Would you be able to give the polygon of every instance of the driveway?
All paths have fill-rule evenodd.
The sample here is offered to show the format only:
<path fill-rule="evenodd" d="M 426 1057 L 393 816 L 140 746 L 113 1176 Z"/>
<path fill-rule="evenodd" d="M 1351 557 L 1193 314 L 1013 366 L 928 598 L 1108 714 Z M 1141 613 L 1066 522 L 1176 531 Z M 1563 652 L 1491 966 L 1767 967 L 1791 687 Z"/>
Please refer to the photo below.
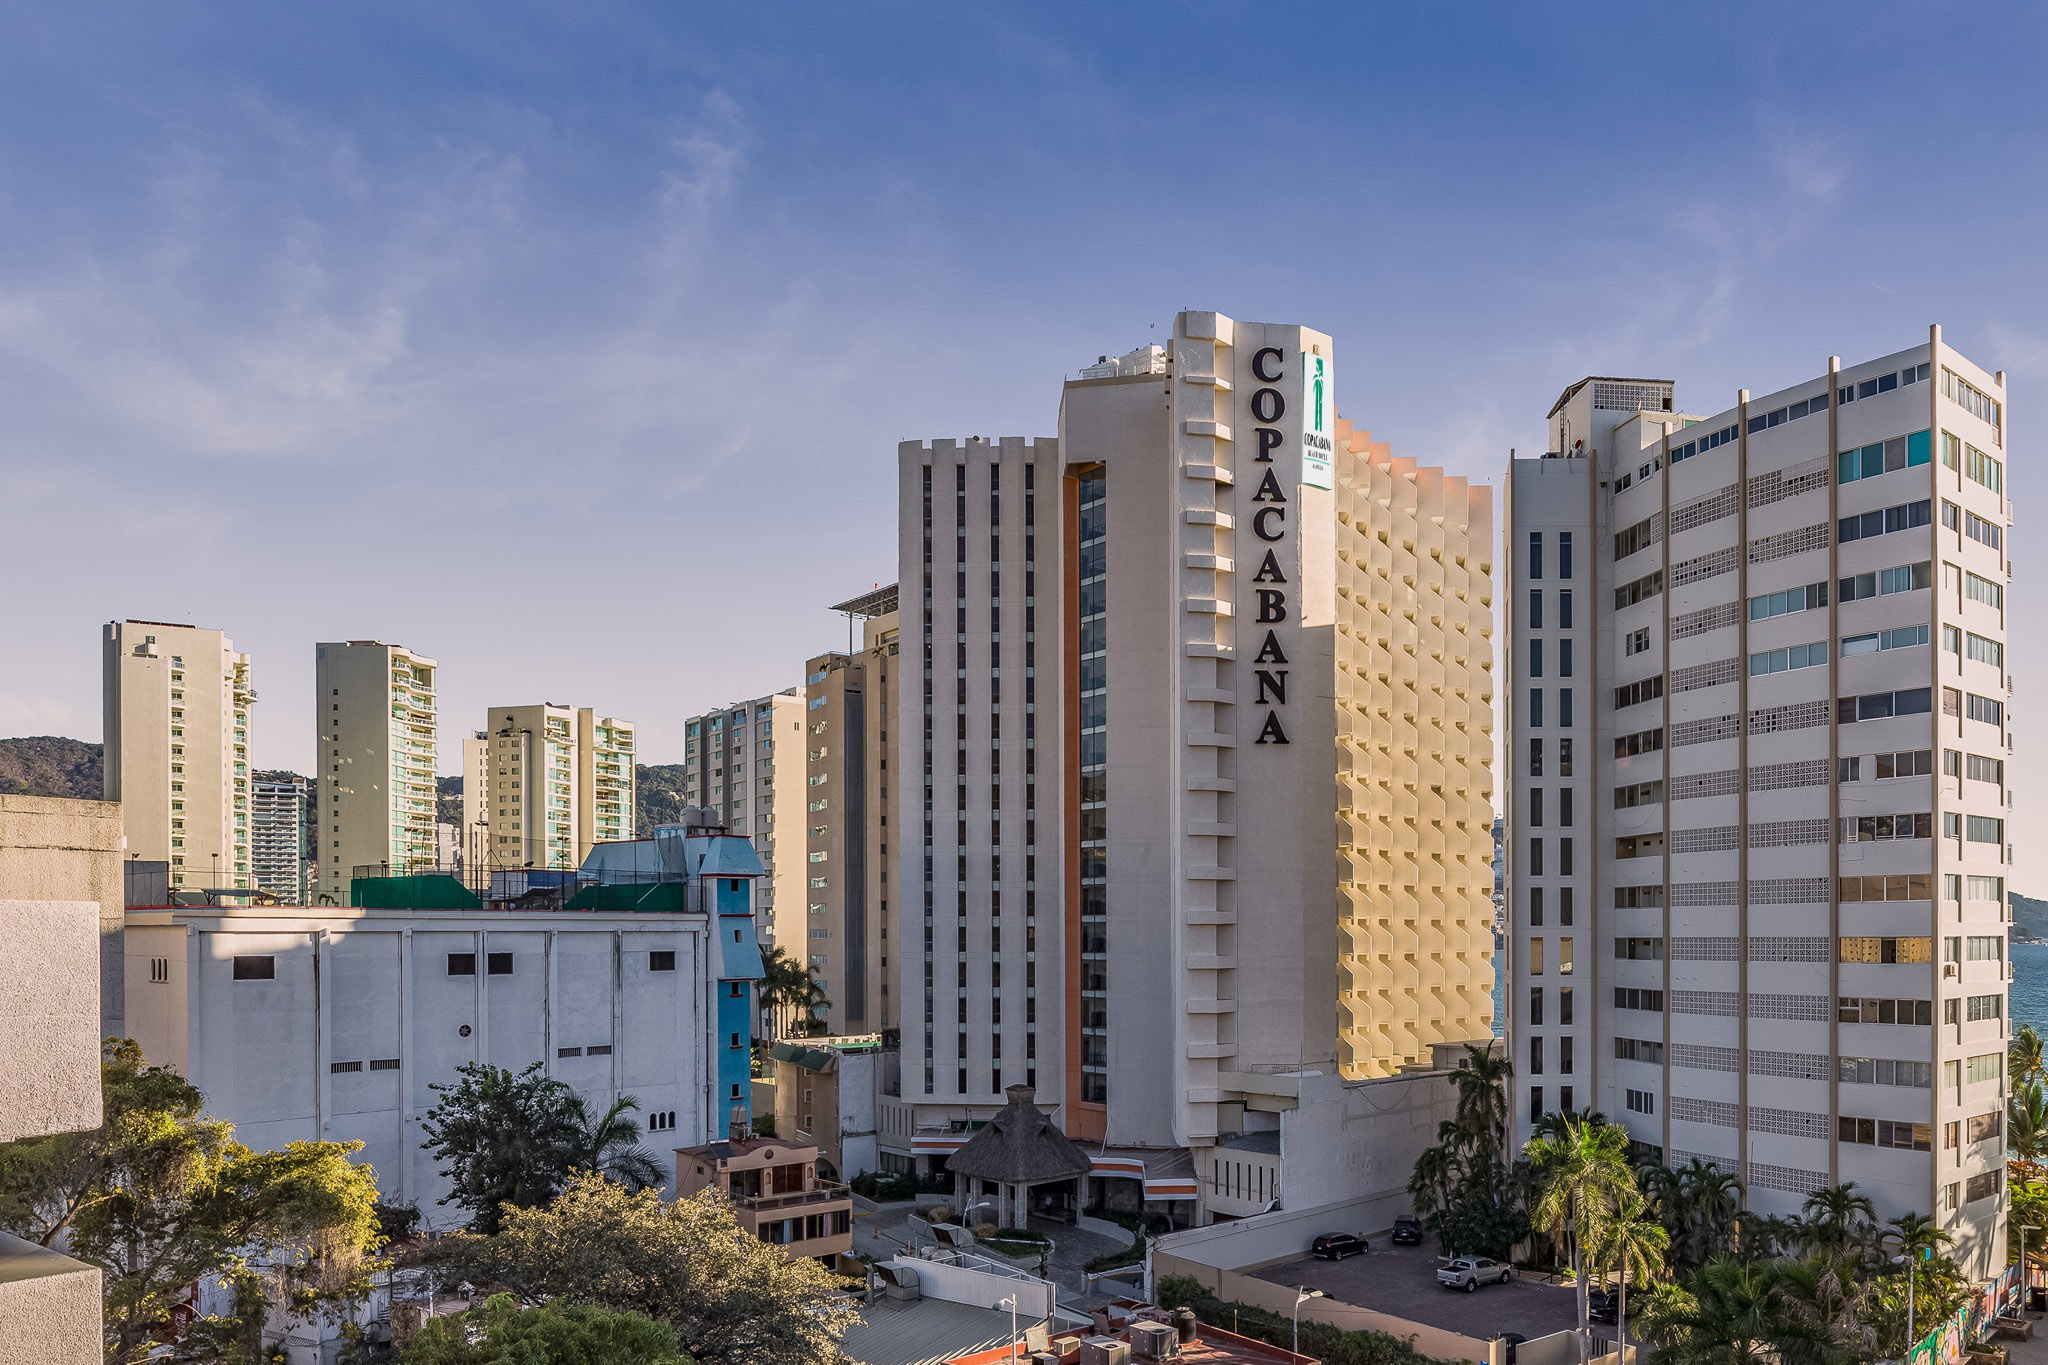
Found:
<path fill-rule="evenodd" d="M 1484 1285 L 1471 1294 L 1443 1288 L 1434 1277 L 1440 1261 L 1432 1245 L 1393 1247 L 1377 1236 L 1369 1253 L 1333 1263 L 1307 1257 L 1254 1272 L 1256 1277 L 1276 1284 L 1320 1289 L 1331 1299 L 1482 1340 L 1504 1331 L 1518 1332 L 1531 1340 L 1576 1326 L 1576 1300 L 1573 1290 L 1516 1274 L 1506 1285 Z"/>

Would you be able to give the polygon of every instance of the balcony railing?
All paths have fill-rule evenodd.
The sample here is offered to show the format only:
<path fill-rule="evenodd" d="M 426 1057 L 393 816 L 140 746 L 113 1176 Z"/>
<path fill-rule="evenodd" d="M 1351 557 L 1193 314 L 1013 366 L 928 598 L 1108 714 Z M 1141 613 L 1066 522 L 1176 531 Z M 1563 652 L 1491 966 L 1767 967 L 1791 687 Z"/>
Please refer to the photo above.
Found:
<path fill-rule="evenodd" d="M 820 1180 L 809 1190 L 751 1197 L 737 1197 L 732 1200 L 735 1207 L 749 1212 L 760 1213 L 850 1201 L 850 1191 L 845 1184 Z"/>

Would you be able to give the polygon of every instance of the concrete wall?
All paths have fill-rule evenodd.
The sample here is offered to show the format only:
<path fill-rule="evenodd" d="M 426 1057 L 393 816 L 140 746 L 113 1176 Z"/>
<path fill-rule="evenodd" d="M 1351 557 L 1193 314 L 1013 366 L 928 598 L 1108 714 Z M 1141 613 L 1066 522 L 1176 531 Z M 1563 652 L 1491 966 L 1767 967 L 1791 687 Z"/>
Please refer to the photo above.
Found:
<path fill-rule="evenodd" d="M 1407 1211 L 1406 1185 L 1421 1152 L 1433 1143 L 1440 1123 L 1455 1116 L 1457 1091 L 1447 1072 L 1422 1072 L 1348 1084 L 1333 1076 L 1301 1078 L 1301 1106 L 1281 1114 L 1283 1207 L 1310 1209 L 1340 1200 L 1393 1200 L 1397 1205 L 1371 1228 L 1389 1227 L 1394 1213 Z"/>
<path fill-rule="evenodd" d="M 96 1026 L 105 1037 L 124 1035 L 121 938 L 124 909 L 121 862 L 123 846 L 122 809 L 118 803 L 0 794 L 0 897 L 24 900 L 96 901 L 99 969 L 96 984 L 99 1014 Z"/>
<path fill-rule="evenodd" d="M 923 1297 L 992 1309 L 1011 1295 L 1017 1296 L 1017 1314 L 1022 1321 L 1043 1320 L 1051 1315 L 1055 1297 L 1051 1283 L 1031 1277 L 981 1270 L 965 1265 L 898 1257 L 888 1263 L 893 1267 L 908 1267 L 917 1273 Z"/>
<path fill-rule="evenodd" d="M 0 1232 L 0 1365 L 97 1365 L 102 1360 L 101 1273 L 97 1268 Z"/>
<path fill-rule="evenodd" d="M 96 988 L 99 971 L 98 907 L 90 901 L 0 900 L 0 1046 L 0 1143 L 23 1137 L 98 1128 L 102 1118 L 99 1078 L 99 1023 Z"/>

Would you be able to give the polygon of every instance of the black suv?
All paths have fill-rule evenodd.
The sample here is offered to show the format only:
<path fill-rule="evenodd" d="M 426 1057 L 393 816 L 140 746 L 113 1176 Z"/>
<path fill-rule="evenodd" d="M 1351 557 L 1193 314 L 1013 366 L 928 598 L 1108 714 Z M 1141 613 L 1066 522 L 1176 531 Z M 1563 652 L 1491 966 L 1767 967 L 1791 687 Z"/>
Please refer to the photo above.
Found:
<path fill-rule="evenodd" d="M 1419 1245 L 1422 1240 L 1422 1228 L 1419 1219 L 1411 1215 L 1403 1215 L 1395 1219 L 1391 1230 L 1390 1241 L 1396 1245 Z"/>
<path fill-rule="evenodd" d="M 1602 1289 L 1590 1290 L 1588 1297 L 1588 1316 L 1591 1321 L 1606 1324 L 1613 1324 L 1617 1321 L 1618 1311 L 1617 1295 L 1612 1292 Z"/>
<path fill-rule="evenodd" d="M 1349 1233 L 1336 1233 L 1317 1236 L 1312 1243 L 1309 1254 L 1317 1258 L 1331 1260 L 1340 1260 L 1348 1256 L 1366 1253 L 1369 1248 L 1366 1239 Z"/>

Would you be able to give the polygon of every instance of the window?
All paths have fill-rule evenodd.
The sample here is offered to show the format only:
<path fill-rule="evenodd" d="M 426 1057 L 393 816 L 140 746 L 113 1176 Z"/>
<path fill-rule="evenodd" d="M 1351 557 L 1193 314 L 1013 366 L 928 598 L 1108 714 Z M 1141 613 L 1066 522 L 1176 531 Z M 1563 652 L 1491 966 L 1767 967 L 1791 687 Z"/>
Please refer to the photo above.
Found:
<path fill-rule="evenodd" d="M 1840 961 L 1844 963 L 1867 964 L 1908 964 L 1929 963 L 1933 961 L 1932 938 L 1927 936 L 1908 937 L 1843 937 L 1840 941 Z"/>
<path fill-rule="evenodd" d="M 1751 677 L 1824 665 L 1828 659 L 1828 648 L 1826 640 L 1754 653 L 1749 656 L 1749 670 Z M 1843 647 L 1847 653 L 1847 641 Z"/>
<path fill-rule="evenodd" d="M 472 953 L 448 953 L 447 958 L 447 974 L 451 976 L 474 976 L 476 972 L 476 955 Z"/>
<path fill-rule="evenodd" d="M 1647 626 L 1628 633 L 1624 638 L 1624 655 L 1628 656 L 1647 651 L 1650 644 L 1650 633 Z"/>
<path fill-rule="evenodd" d="M 1660 727 L 1629 735 L 1617 736 L 1614 742 L 1616 759 L 1623 759 L 1640 754 L 1662 751 L 1664 744 L 1664 730 Z"/>
<path fill-rule="evenodd" d="M 1617 610 L 1646 601 L 1663 591 L 1663 571 L 1660 569 L 1615 589 L 1615 606 Z"/>
<path fill-rule="evenodd" d="M 275 956 L 263 955 L 236 955 L 232 961 L 232 980 L 272 980 L 275 976 Z"/>
<path fill-rule="evenodd" d="M 1558 655 L 1558 677 L 1573 677 L 1573 646 L 1574 642 L 1570 639 L 1559 640 Z"/>
<path fill-rule="evenodd" d="M 1647 1114 L 1655 1114 L 1655 1096 L 1653 1092 L 1631 1088 L 1625 1090 L 1625 1106 L 1629 1111 Z"/>
<path fill-rule="evenodd" d="M 676 956 L 674 950 L 651 950 L 649 954 L 649 962 L 648 967 L 651 972 L 674 972 L 676 965 Z"/>
<path fill-rule="evenodd" d="M 1840 997 L 1838 1001 L 1838 1022 L 1892 1025 L 1932 1025 L 1932 1001 L 1923 999 Z"/>
<path fill-rule="evenodd" d="M 1544 761 L 1543 738 L 1533 736 L 1529 741 L 1529 776 L 1540 777 L 1544 775 Z M 1540 794 L 1536 799 L 1540 801 Z"/>
<path fill-rule="evenodd" d="M 1872 573 L 1866 573 L 1839 580 L 1837 587 L 1840 601 L 1847 602 L 1927 588 L 1931 585 L 1931 562 L 1924 561 L 1917 564 L 1902 565 Z"/>
<path fill-rule="evenodd" d="M 1969 753 L 1966 757 L 1966 776 L 1971 780 L 2003 785 L 2003 760 Z"/>
<path fill-rule="evenodd" d="M 1967 719 L 1987 723 L 1995 726 L 2002 724 L 2002 704 L 1997 700 L 1972 693 L 1966 696 L 1965 715 Z"/>
<path fill-rule="evenodd" d="M 1932 1128 L 1929 1124 L 1881 1119 L 1856 1118 L 1844 1115 L 1838 1118 L 1838 1140 L 1842 1142 L 1918 1151 L 1931 1151 Z"/>
<path fill-rule="evenodd" d="M 1753 621 L 1825 607 L 1828 602 L 1828 586 L 1825 582 L 1806 585 L 1751 597 L 1749 601 L 1749 617 Z"/>
<path fill-rule="evenodd" d="M 1963 516 L 1963 528 L 1964 534 L 1996 551 L 2002 550 L 2002 527 L 1972 512 L 1965 512 Z"/>
<path fill-rule="evenodd" d="M 1838 1073 L 1840 1082 L 1927 1089 L 1932 1087 L 1932 1063 L 1889 1059 L 1841 1057 Z"/>
<path fill-rule="evenodd" d="M 1932 706 L 1932 689 L 1925 687 L 1841 698 L 1838 703 L 1838 719 L 1841 725 L 1899 716 L 1930 713 Z"/>
<path fill-rule="evenodd" d="M 1532 580 L 1539 580 L 1543 578 L 1544 541 L 1543 533 L 1539 531 L 1528 532 L 1527 544 L 1528 562 L 1528 577 Z"/>
<path fill-rule="evenodd" d="M 2003 1136 L 2002 1115 L 1999 1111 L 1992 1111 L 1972 1116 L 1967 1119 L 1965 1125 L 1965 1144 L 1973 1144 Z"/>
<path fill-rule="evenodd" d="M 330 1074 L 359 1073 L 364 1070 L 364 1063 L 360 1060 L 340 1061 L 330 1063 Z"/>
<path fill-rule="evenodd" d="M 2000 403 L 1944 365 L 1940 373 L 1941 395 L 1992 426 L 1995 433 L 2000 430 Z"/>
<path fill-rule="evenodd" d="M 1562 936 L 1558 941 L 1558 974 L 1563 975 L 1573 974 L 1574 966 L 1574 939 L 1570 936 Z"/>
<path fill-rule="evenodd" d="M 2002 611 L 2003 588 L 2001 584 L 1973 573 L 1965 573 L 1964 594 L 1967 599 L 1985 604 Z"/>
<path fill-rule="evenodd" d="M 1843 783 L 1852 783 L 1860 780 L 1861 768 L 1861 757 L 1844 757 L 1839 760 L 1839 781 Z"/>
<path fill-rule="evenodd" d="M 1999 818 L 1975 815 L 1967 815 L 1965 821 L 1965 839 L 1970 842 L 2004 844 L 2004 821 Z"/>
<path fill-rule="evenodd" d="M 2002 1171 L 1994 1169 L 1969 1177 L 1964 1183 L 1964 1202 L 1971 1203 L 1998 1195 Z"/>
<path fill-rule="evenodd" d="M 1656 1012 L 1664 1009 L 1664 992 L 1660 989 L 1647 989 L 1628 987 L 1615 987 L 1614 1000 L 1616 1009 L 1644 1010 Z"/>
<path fill-rule="evenodd" d="M 1532 629 L 1541 629 L 1543 625 L 1543 592 L 1539 589 L 1530 589 L 1528 593 L 1528 608 L 1526 625 Z"/>
<path fill-rule="evenodd" d="M 1653 518 L 1641 521 L 1614 535 L 1614 559 L 1623 559 L 1639 550 L 1646 548 L 1655 542 Z"/>
<path fill-rule="evenodd" d="M 1544 675 L 1544 641 L 1539 638 L 1528 640 L 1528 676 L 1540 678 Z"/>
<path fill-rule="evenodd" d="M 1924 749 L 1912 751 L 1898 751 L 1874 755 L 1875 777 L 1880 780 L 1931 775 L 1932 769 L 1932 749 Z"/>
<path fill-rule="evenodd" d="M 1846 637 L 1841 641 L 1841 655 L 1850 657 L 1882 651 L 1927 645 L 1929 639 L 1928 628 L 1925 622 L 1917 625 Z"/>
<path fill-rule="evenodd" d="M 1558 595 L 1558 628 L 1568 630 L 1573 628 L 1573 592 L 1569 589 L 1562 589 Z"/>
<path fill-rule="evenodd" d="M 1619 960 L 1661 960 L 1664 955 L 1664 942 L 1661 938 L 1641 937 L 1617 937 L 1614 941 L 1614 956 Z"/>
<path fill-rule="evenodd" d="M 1529 703 L 1529 725 L 1536 727 L 1543 727 L 1543 688 L 1531 688 L 1528 693 Z"/>
<path fill-rule="evenodd" d="M 2001 643 L 1973 633 L 1966 633 L 1965 657 L 1972 661 L 1989 663 L 1997 667 L 2002 667 L 2003 657 L 2003 648 Z"/>
<path fill-rule="evenodd" d="M 1969 1023 L 2002 1018 L 2004 999 L 2003 994 L 1987 994 L 1967 997 L 1966 1019 Z"/>
<path fill-rule="evenodd" d="M 1929 525 L 1931 520 L 1931 500 L 1924 499 L 1913 502 L 1900 504 L 1838 519 L 1838 542 L 1845 544 L 1882 535 Z"/>
<path fill-rule="evenodd" d="M 1569 581 L 1573 578 L 1573 532 L 1563 531 L 1558 533 L 1558 578 Z"/>
<path fill-rule="evenodd" d="M 1664 676 L 1660 674 L 1615 688 L 1615 709 L 1621 709 L 1659 698 L 1663 695 Z"/>
<path fill-rule="evenodd" d="M 1540 976 L 1545 974 L 1544 938 L 1534 937 L 1528 941 L 1528 969 L 1531 975 Z"/>
<path fill-rule="evenodd" d="M 514 968 L 513 961 L 514 955 L 509 952 L 492 952 L 487 955 L 487 975 L 513 975 Z"/>
<path fill-rule="evenodd" d="M 1614 804 L 1617 809 L 1661 803 L 1663 795 L 1663 784 L 1660 780 L 1616 787 L 1614 791 Z"/>
<path fill-rule="evenodd" d="M 1902 438 L 1894 438 L 1840 453 L 1837 458 L 1838 483 L 1845 484 L 1910 467 L 1925 465 L 1931 462 L 1931 432 L 1921 431 Z"/>
<path fill-rule="evenodd" d="M 1975 1084 L 2001 1080 L 2003 1054 L 1996 1051 L 1972 1056 L 1967 1059 L 1965 1071 L 1965 1084 Z"/>
<path fill-rule="evenodd" d="M 1932 838 L 1932 814 L 1925 812 L 1840 817 L 1841 842 L 1849 843 Z"/>
<path fill-rule="evenodd" d="M 1569 687 L 1559 689 L 1559 723 L 1561 727 L 1568 728 L 1574 725 L 1573 689 Z"/>

